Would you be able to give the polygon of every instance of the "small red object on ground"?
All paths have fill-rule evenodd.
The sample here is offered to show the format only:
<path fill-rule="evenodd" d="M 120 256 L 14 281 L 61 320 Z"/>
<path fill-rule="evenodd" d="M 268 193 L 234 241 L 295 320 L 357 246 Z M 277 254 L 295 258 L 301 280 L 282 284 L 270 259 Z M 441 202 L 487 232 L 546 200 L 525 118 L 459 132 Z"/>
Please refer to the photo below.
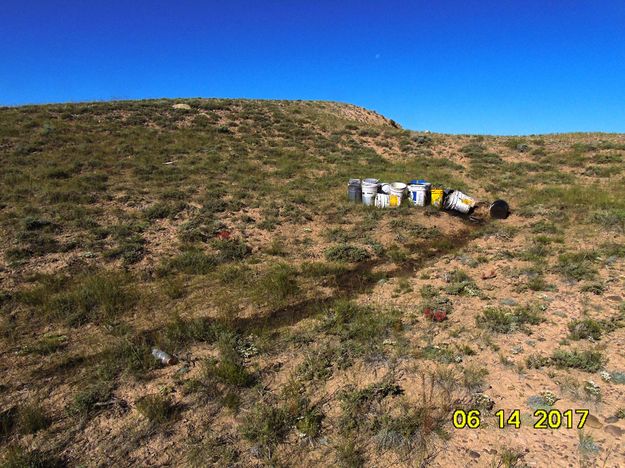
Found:
<path fill-rule="evenodd" d="M 432 317 L 432 320 L 437 322 L 441 322 L 447 319 L 447 313 L 443 310 L 438 310 L 436 311 L 435 311 Z"/>
<path fill-rule="evenodd" d="M 226 230 L 225 230 L 217 233 L 217 237 L 220 239 L 225 240 L 230 239 L 231 235 L 231 232 Z"/>
<path fill-rule="evenodd" d="M 423 313 L 426 318 L 431 319 L 433 315 L 433 313 L 432 309 L 428 307 L 423 310 Z"/>

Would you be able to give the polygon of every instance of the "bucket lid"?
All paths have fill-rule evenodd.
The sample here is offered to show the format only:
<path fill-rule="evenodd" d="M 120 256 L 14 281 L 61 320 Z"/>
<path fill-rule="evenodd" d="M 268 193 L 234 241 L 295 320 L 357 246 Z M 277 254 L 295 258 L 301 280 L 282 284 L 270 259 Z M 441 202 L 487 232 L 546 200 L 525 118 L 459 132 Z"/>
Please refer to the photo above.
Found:
<path fill-rule="evenodd" d="M 404 190 L 407 186 L 407 185 L 401 182 L 394 182 L 390 184 L 390 187 L 395 190 Z"/>

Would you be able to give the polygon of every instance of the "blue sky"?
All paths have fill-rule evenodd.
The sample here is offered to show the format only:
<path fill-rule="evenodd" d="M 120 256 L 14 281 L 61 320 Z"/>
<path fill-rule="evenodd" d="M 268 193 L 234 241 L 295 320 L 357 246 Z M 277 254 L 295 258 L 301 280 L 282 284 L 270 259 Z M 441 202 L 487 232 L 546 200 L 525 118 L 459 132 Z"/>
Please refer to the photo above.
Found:
<path fill-rule="evenodd" d="M 162 97 L 233 97 L 330 100 L 348 102 L 374 109 L 410 128 L 455 133 L 521 134 L 572 131 L 596 131 L 625 132 L 625 2 L 596 0 L 455 1 L 249 0 L 196 1 L 192 0 L 1 0 L 0 5 L 0 105 Z"/>

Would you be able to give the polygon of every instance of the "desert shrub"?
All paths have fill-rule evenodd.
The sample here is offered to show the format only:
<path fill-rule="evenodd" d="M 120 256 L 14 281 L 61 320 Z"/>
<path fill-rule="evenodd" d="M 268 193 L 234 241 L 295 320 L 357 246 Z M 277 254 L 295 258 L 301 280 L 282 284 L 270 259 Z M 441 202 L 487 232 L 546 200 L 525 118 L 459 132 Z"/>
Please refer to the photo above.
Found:
<path fill-rule="evenodd" d="M 337 336 L 343 345 L 355 354 L 372 354 L 381 350 L 383 340 L 393 334 L 399 335 L 402 330 L 402 326 L 398 310 L 384 311 L 378 310 L 372 307 L 358 305 L 348 301 L 339 301 L 326 311 L 319 326 L 320 330 L 330 335 Z"/>
<path fill-rule="evenodd" d="M 231 338 L 224 336 L 220 341 L 219 346 L 221 353 L 221 360 L 213 359 L 206 360 L 203 372 L 205 378 L 227 385 L 241 388 L 250 386 L 255 382 L 256 378 L 254 374 L 250 373 L 245 366 L 242 358 L 236 348 L 236 344 Z"/>
<path fill-rule="evenodd" d="M 47 306 L 50 312 L 56 317 L 64 320 L 71 325 L 77 325 L 89 322 L 102 323 L 113 319 L 132 308 L 136 302 L 136 295 L 128 284 L 128 276 L 115 272 L 99 272 L 94 274 L 85 274 L 74 281 L 70 288 L 53 296 Z"/>
<path fill-rule="evenodd" d="M 253 288 L 253 294 L 257 302 L 266 303 L 274 307 L 280 306 L 290 299 L 296 298 L 300 291 L 297 279 L 297 270 L 286 264 L 274 264 L 267 272 L 261 274 Z"/>
<path fill-rule="evenodd" d="M 594 268 L 595 256 L 593 252 L 579 252 L 575 253 L 564 254 L 559 257 L 556 269 L 559 273 L 569 279 L 580 281 L 585 279 L 590 280 L 594 279 L 597 273 L 595 266 Z"/>
<path fill-rule="evenodd" d="M 477 391 L 481 391 L 485 384 L 485 378 L 489 373 L 487 368 L 476 365 L 470 364 L 463 368 L 462 374 L 463 376 L 463 383 L 466 388 L 473 392 Z"/>
<path fill-rule="evenodd" d="M 51 420 L 44 409 L 39 404 L 30 403 L 25 405 L 18 407 L 17 418 L 17 425 L 18 431 L 22 434 L 32 434 L 41 430 L 45 429 L 50 426 Z"/>
<path fill-rule="evenodd" d="M 568 324 L 568 326 L 570 333 L 570 338 L 575 340 L 586 339 L 591 339 L 596 340 L 600 339 L 603 332 L 603 328 L 601 322 L 588 318 L 584 319 L 576 320 Z"/>
<path fill-rule="evenodd" d="M 536 325 L 544 321 L 540 306 L 522 306 L 514 309 L 504 308 L 494 308 L 490 307 L 485 309 L 482 314 L 476 318 L 477 324 L 492 331 L 500 333 L 510 333 L 519 330 L 527 330 L 526 325 Z"/>
<path fill-rule="evenodd" d="M 447 275 L 447 280 L 450 284 L 444 288 L 448 294 L 454 295 L 475 296 L 479 295 L 479 289 L 475 283 L 467 273 L 461 270 L 454 270 L 453 272 Z"/>
<path fill-rule="evenodd" d="M 339 244 L 327 249 L 325 253 L 326 259 L 330 261 L 347 262 L 362 262 L 368 260 L 370 256 L 369 252 L 363 248 L 349 244 Z"/>
<path fill-rule="evenodd" d="M 215 246 L 219 252 L 217 255 L 217 261 L 222 262 L 234 261 L 243 259 L 251 253 L 251 248 L 241 240 L 231 239 L 226 240 L 219 240 L 215 242 Z"/>
<path fill-rule="evenodd" d="M 174 203 L 172 202 L 159 202 L 144 210 L 144 215 L 147 219 L 152 220 L 167 218 L 171 218 L 185 209 L 187 205 L 184 201 L 179 201 Z"/>
<path fill-rule="evenodd" d="M 112 391 L 112 385 L 107 382 L 96 382 L 89 385 L 74 395 L 70 404 L 68 407 L 68 413 L 72 415 L 87 416 L 94 412 L 96 409 L 96 404 L 100 402 L 105 402 L 111 397 Z"/>
<path fill-rule="evenodd" d="M 279 406 L 264 402 L 260 402 L 254 406 L 245 419 L 241 427 L 241 432 L 244 438 L 259 445 L 264 448 L 271 447 L 284 440 L 288 433 L 293 422 L 291 417 L 285 409 Z"/>
<path fill-rule="evenodd" d="M 145 417 L 153 423 L 162 424 L 170 420 L 175 415 L 175 407 L 169 399 L 159 394 L 150 394 L 152 395 L 147 395 L 138 399 L 135 403 L 137 410 Z"/>
<path fill-rule="evenodd" d="M 550 364 L 550 360 L 548 357 L 541 356 L 537 354 L 532 354 L 527 357 L 525 362 L 527 367 L 531 369 L 539 369 Z"/>
<path fill-rule="evenodd" d="M 379 381 L 373 383 L 366 387 L 359 389 L 352 385 L 345 386 L 339 394 L 339 398 L 342 412 L 338 423 L 340 432 L 348 433 L 361 428 L 366 422 L 366 417 L 372 409 L 372 406 L 379 403 L 388 396 L 397 396 L 404 393 L 402 387 L 396 383 L 394 376 L 388 375 Z"/>
<path fill-rule="evenodd" d="M 602 368 L 606 360 L 602 353 L 599 351 L 592 351 L 588 350 L 582 351 L 577 350 L 569 351 L 559 349 L 554 352 L 551 358 L 553 364 L 562 368 L 573 368 L 583 370 L 589 372 L 596 372 Z"/>
<path fill-rule="evenodd" d="M 192 249 L 183 252 L 177 256 L 169 260 L 162 268 L 163 272 L 176 271 L 192 275 L 204 275 L 212 271 L 217 263 L 216 258 L 201 251 L 202 250 Z"/>
<path fill-rule="evenodd" d="M 1 460 L 3 468 L 59 468 L 66 467 L 68 463 L 54 455 L 36 450 L 31 450 L 29 451 L 22 447 L 13 445 L 7 447 L 2 460 Z"/>

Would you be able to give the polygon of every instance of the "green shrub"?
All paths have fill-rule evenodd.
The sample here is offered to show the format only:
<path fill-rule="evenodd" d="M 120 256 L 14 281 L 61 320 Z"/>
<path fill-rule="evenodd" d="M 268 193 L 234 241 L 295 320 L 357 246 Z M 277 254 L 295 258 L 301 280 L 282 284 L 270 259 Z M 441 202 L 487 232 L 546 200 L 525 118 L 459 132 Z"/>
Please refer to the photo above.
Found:
<path fill-rule="evenodd" d="M 526 366 L 530 369 L 539 369 L 550 364 L 550 359 L 547 357 L 541 356 L 537 354 L 532 354 L 527 357 L 525 363 L 526 361 Z"/>
<path fill-rule="evenodd" d="M 75 394 L 68 408 L 69 414 L 83 416 L 87 416 L 96 410 L 96 403 L 106 402 L 110 399 L 112 392 L 112 386 L 107 382 L 98 382 L 87 386 L 87 387 Z"/>
<path fill-rule="evenodd" d="M 558 367 L 565 368 L 571 368 L 580 369 L 589 372 L 596 372 L 602 368 L 606 360 L 600 351 L 592 351 L 588 350 L 582 351 L 577 350 L 569 351 L 559 349 L 555 351 L 552 356 L 552 363 Z"/>
<path fill-rule="evenodd" d="M 578 252 L 560 255 L 556 269 L 561 274 L 567 278 L 579 281 L 584 280 L 593 280 L 598 272 L 594 266 L 596 259 L 594 252 Z"/>
<path fill-rule="evenodd" d="M 260 402 L 254 406 L 245 419 L 241 427 L 241 431 L 244 438 L 265 448 L 272 447 L 278 443 L 283 441 L 287 435 L 293 422 L 292 418 L 284 408 L 263 402 Z"/>
<path fill-rule="evenodd" d="M 526 330 L 526 325 L 536 325 L 544 321 L 540 307 L 536 306 L 522 306 L 512 310 L 508 308 L 487 308 L 483 311 L 482 316 L 478 316 L 476 319 L 478 325 L 499 333 L 510 333 L 519 330 Z"/>
<path fill-rule="evenodd" d="M 212 359 L 205 362 L 204 374 L 208 379 L 215 380 L 223 384 L 241 388 L 248 387 L 254 384 L 256 379 L 254 375 L 247 370 L 240 358 L 233 358 L 229 355 L 220 360 Z"/>
<path fill-rule="evenodd" d="M 88 322 L 101 323 L 114 319 L 119 315 L 132 309 L 136 302 L 136 295 L 128 285 L 128 279 L 126 275 L 114 272 L 102 272 L 94 274 L 81 276 L 75 280 L 70 288 L 53 296 L 48 305 L 50 312 L 56 317 L 64 320 L 71 325 L 80 325 Z"/>
<path fill-rule="evenodd" d="M 44 453 L 37 450 L 33 450 L 29 451 L 20 446 L 12 445 L 7 447 L 2 460 L 1 460 L 3 468 L 59 468 L 66 467 L 67 463 L 63 460 L 51 454 Z"/>
<path fill-rule="evenodd" d="M 185 209 L 187 205 L 184 201 L 180 201 L 176 203 L 158 203 L 146 209 L 144 212 L 145 217 L 150 220 L 162 219 L 174 216 Z"/>
<path fill-rule="evenodd" d="M 574 340 L 587 339 L 591 339 L 596 340 L 600 339 L 603 332 L 603 328 L 601 322 L 589 318 L 572 321 L 568 326 L 570 333 L 570 338 Z"/>
<path fill-rule="evenodd" d="M 326 259 L 330 261 L 345 262 L 351 262 L 353 263 L 367 261 L 371 256 L 368 251 L 360 247 L 349 244 L 339 244 L 327 249 L 325 253 Z"/>
<path fill-rule="evenodd" d="M 297 279 L 297 271 L 292 267 L 286 264 L 279 263 L 274 265 L 266 272 L 261 275 L 254 286 L 253 293 L 257 302 L 266 303 L 273 307 L 278 307 L 292 299 L 297 297 L 300 291 Z"/>
<path fill-rule="evenodd" d="M 316 406 L 307 407 L 297 419 L 296 426 L 297 430 L 309 438 L 315 438 L 320 434 L 322 427 L 322 422 L 324 418 L 323 412 Z"/>
<path fill-rule="evenodd" d="M 319 326 L 320 330 L 330 335 L 336 336 L 344 346 L 350 349 L 353 354 L 369 354 L 382 351 L 382 342 L 392 334 L 399 335 L 402 330 L 402 324 L 397 310 L 383 311 L 371 307 L 358 305 L 348 301 L 339 301 L 326 311 Z"/>
<path fill-rule="evenodd" d="M 240 240 L 230 239 L 228 240 L 219 240 L 215 242 L 215 246 L 218 250 L 217 260 L 220 262 L 234 261 L 243 259 L 251 253 L 251 248 L 242 241 Z"/>
<path fill-rule="evenodd" d="M 204 275 L 213 270 L 217 263 L 217 260 L 213 257 L 199 250 L 188 250 L 171 259 L 163 268 L 165 272 L 173 270 L 191 275 Z"/>
<path fill-rule="evenodd" d="M 17 425 L 18 429 L 21 434 L 32 434 L 41 430 L 45 429 L 50 426 L 51 421 L 43 408 L 36 404 L 31 403 L 19 407 L 17 414 Z"/>
<path fill-rule="evenodd" d="M 171 419 L 175 413 L 175 408 L 172 404 L 169 399 L 159 394 L 151 394 L 140 398 L 135 402 L 137 410 L 145 417 L 153 423 L 161 424 L 165 423 Z"/>

